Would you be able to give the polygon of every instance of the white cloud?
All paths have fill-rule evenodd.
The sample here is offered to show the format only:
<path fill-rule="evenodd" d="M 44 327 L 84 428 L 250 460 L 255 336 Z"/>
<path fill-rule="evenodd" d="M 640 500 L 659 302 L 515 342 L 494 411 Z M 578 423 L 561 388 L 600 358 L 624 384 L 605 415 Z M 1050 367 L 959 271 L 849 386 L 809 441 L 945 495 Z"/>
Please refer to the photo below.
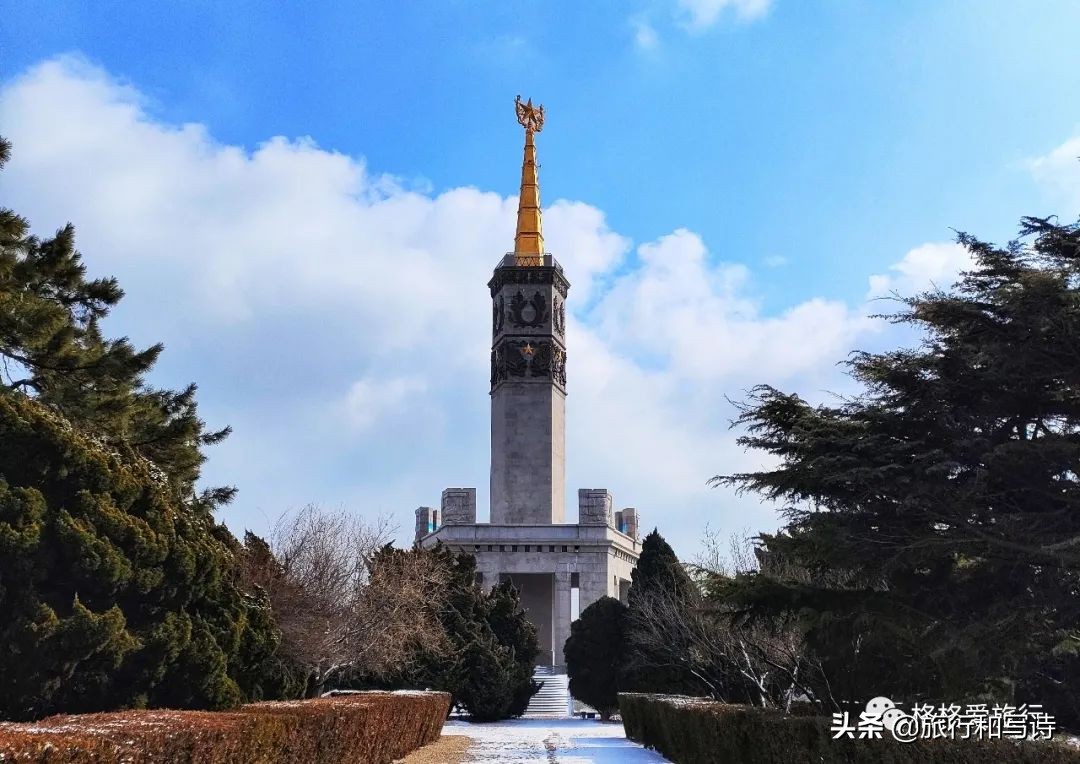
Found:
<path fill-rule="evenodd" d="M 682 229 L 638 248 L 641 267 L 617 280 L 594 311 L 600 334 L 609 345 L 644 363 L 659 361 L 679 377 L 698 381 L 728 379 L 779 382 L 828 365 L 846 353 L 858 333 L 869 328 L 869 321 L 842 303 L 813 298 L 775 316 L 764 316 L 749 287 L 750 273 L 745 266 L 726 263 L 709 264 L 704 243 L 695 233 Z"/>
<path fill-rule="evenodd" d="M 490 314 L 486 285 L 494 265 L 512 245 L 516 199 L 472 188 L 456 188 L 434 196 L 411 190 L 391 176 L 370 172 L 364 160 L 322 149 L 312 139 L 271 138 L 251 150 L 216 142 L 202 125 L 170 126 L 151 117 L 139 93 L 78 58 L 63 58 L 44 63 L 5 85 L 0 94 L 0 119 L 14 144 L 13 160 L 3 174 L 9 202 L 43 234 L 72 219 L 91 274 L 116 275 L 128 294 L 106 328 L 143 344 L 164 340 L 163 385 L 199 380 L 204 414 L 235 424 L 235 436 L 215 450 L 207 471 L 240 486 L 239 505 L 228 511 L 243 522 L 252 504 L 310 500 L 302 494 L 336 487 L 351 496 L 385 495 L 385 485 L 409 485 L 411 495 L 397 495 L 399 512 L 438 496 L 438 481 L 482 483 L 486 470 L 487 390 Z M 596 277 L 620 265 L 630 242 L 609 229 L 600 210 L 580 202 L 556 200 L 545 212 L 549 249 L 559 253 L 573 286 L 574 305 L 590 300 Z M 507 156 L 507 186 L 514 189 L 518 156 Z M 432 485 L 401 479 L 418 471 L 428 474 Z"/>
<path fill-rule="evenodd" d="M 413 507 L 435 501 L 445 485 L 475 485 L 485 503 L 488 472 L 488 369 L 490 310 L 485 283 L 513 237 L 515 198 L 471 187 L 431 195 L 369 168 L 363 160 L 320 148 L 312 139 L 271 138 L 251 150 L 217 142 L 202 125 L 171 126 L 152 117 L 138 92 L 78 59 L 63 58 L 36 67 L 0 90 L 0 123 L 14 144 L 13 160 L 4 174 L 5 200 L 44 234 L 72 219 L 91 275 L 116 275 L 128 295 L 105 329 L 143 344 L 166 342 L 158 383 L 178 386 L 196 378 L 204 416 L 212 425 L 232 423 L 236 434 L 210 454 L 209 479 L 239 486 L 239 502 L 223 518 L 239 529 L 303 501 L 352 502 L 363 511 L 393 511 L 405 530 Z M 571 503 L 577 486 L 607 486 L 621 506 L 635 505 L 688 555 L 708 515 L 716 525 L 775 527 L 776 515 L 756 502 L 704 486 L 716 472 L 761 467 L 763 456 L 743 453 L 726 427 L 733 411 L 725 399 L 760 381 L 806 393 L 843 383 L 834 365 L 872 329 L 863 307 L 810 298 L 775 313 L 762 310 L 749 268 L 717 259 L 695 233 L 682 229 L 638 246 L 635 265 L 626 266 L 631 241 L 608 228 L 603 212 L 583 202 L 559 200 L 544 212 L 548 247 L 560 257 L 570 279 L 568 470 Z M 886 279 L 914 278 L 922 260 L 908 255 Z M 514 188 L 517 156 L 507 156 L 507 187 Z"/>
<path fill-rule="evenodd" d="M 1029 168 L 1035 180 L 1048 191 L 1056 203 L 1064 205 L 1061 216 L 1067 220 L 1073 220 L 1080 212 L 1080 135 L 1068 140 L 1045 155 L 1032 160 L 1029 164 Z"/>
<path fill-rule="evenodd" d="M 970 269 L 973 260 L 967 250 L 958 243 L 926 243 L 911 250 L 898 262 L 890 265 L 890 273 L 870 276 L 867 298 L 884 297 L 895 293 L 902 297 L 913 296 L 918 293 L 937 288 L 947 290 L 957 279 L 960 272 Z"/>
<path fill-rule="evenodd" d="M 778 268 L 787 265 L 789 261 L 787 257 L 780 255 L 771 255 L 766 257 L 763 261 L 766 266 L 772 268 Z"/>
<path fill-rule="evenodd" d="M 349 390 L 345 400 L 345 406 L 353 425 L 359 429 L 368 429 L 382 416 L 397 409 L 410 398 L 414 398 L 426 390 L 426 383 L 421 378 L 408 376 L 383 379 L 366 377 L 355 382 Z"/>
<path fill-rule="evenodd" d="M 574 299 L 580 306 L 594 297 L 594 279 L 599 275 L 607 273 L 621 262 L 630 248 L 630 240 L 608 229 L 602 211 L 586 203 L 560 200 L 544 210 L 545 249 L 555 254 L 572 285 Z"/>
<path fill-rule="evenodd" d="M 252 152 L 214 142 L 200 125 L 173 128 L 154 121 L 101 71 L 69 58 L 40 66 L 4 90 L 4 124 L 16 147 L 7 181 L 21 190 L 23 208 L 37 225 L 77 220 L 81 245 L 94 256 L 93 264 L 131 279 L 159 284 L 168 275 L 174 302 L 213 321 L 247 321 L 270 309 L 281 314 L 316 307 L 340 310 L 361 326 L 379 322 L 379 331 L 364 339 L 380 349 L 410 346 L 432 329 L 458 331 L 485 311 L 481 304 L 447 305 L 448 295 L 472 289 L 513 238 L 513 200 L 464 187 L 433 197 L 402 190 L 390 177 L 370 174 L 363 161 L 321 149 L 310 139 L 269 138 Z M 603 236 L 602 216 L 578 214 L 567 218 L 568 237 L 588 245 L 591 235 Z M 50 97 L 69 105 L 69 119 L 53 119 Z M 571 230 L 579 219 L 592 230 L 581 233 Z M 585 282 L 591 276 L 586 265 L 581 270 Z"/>
<path fill-rule="evenodd" d="M 970 253 L 959 244 L 952 242 L 925 243 L 907 252 L 903 258 L 889 267 L 889 273 L 872 275 L 869 280 L 868 299 L 896 294 L 910 296 L 934 288 L 947 289 L 953 285 L 961 272 L 968 270 L 974 265 Z M 1066 220 L 1073 221 L 1080 210 L 1080 135 L 1067 140 L 1046 154 L 1026 162 L 1033 178 L 1061 208 L 1061 215 Z"/>
<path fill-rule="evenodd" d="M 645 17 L 638 16 L 631 19 L 630 22 L 634 32 L 634 39 L 636 47 L 643 51 L 653 51 L 658 47 L 659 41 L 659 36 L 652 24 Z"/>
<path fill-rule="evenodd" d="M 678 0 L 678 7 L 687 19 L 688 24 L 691 29 L 700 30 L 705 29 L 715 24 L 724 12 L 731 11 L 739 21 L 748 22 L 762 18 L 768 13 L 772 5 L 772 0 Z"/>

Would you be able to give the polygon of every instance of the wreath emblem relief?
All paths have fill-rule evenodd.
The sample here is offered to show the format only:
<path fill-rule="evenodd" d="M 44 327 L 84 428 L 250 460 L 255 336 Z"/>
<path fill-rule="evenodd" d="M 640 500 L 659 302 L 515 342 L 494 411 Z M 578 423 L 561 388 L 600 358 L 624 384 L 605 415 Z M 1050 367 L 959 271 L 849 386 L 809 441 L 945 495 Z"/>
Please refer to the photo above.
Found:
<path fill-rule="evenodd" d="M 516 327 L 540 328 L 548 321 L 548 311 L 546 298 L 541 290 L 535 293 L 527 300 L 520 289 L 510 300 L 509 311 L 509 320 Z"/>
<path fill-rule="evenodd" d="M 556 297 L 553 300 L 552 320 L 555 331 L 560 335 L 564 334 L 565 328 L 565 303 Z"/>
<path fill-rule="evenodd" d="M 505 310 L 505 305 L 503 296 L 500 295 L 497 300 L 493 302 L 493 333 L 497 334 L 502 329 L 504 320 Z"/>
<path fill-rule="evenodd" d="M 551 364 L 551 375 L 554 381 L 565 388 L 566 384 L 566 353 L 560 349 L 555 348 Z"/>

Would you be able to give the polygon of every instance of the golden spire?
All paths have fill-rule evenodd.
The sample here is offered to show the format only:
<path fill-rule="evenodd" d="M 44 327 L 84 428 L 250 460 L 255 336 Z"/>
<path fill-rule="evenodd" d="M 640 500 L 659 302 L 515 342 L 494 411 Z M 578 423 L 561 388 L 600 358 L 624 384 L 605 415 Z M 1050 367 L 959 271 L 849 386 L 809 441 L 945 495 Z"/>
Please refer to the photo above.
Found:
<path fill-rule="evenodd" d="M 544 244 L 542 228 L 538 171 L 533 134 L 541 131 L 544 123 L 544 109 L 542 105 L 537 108 L 532 105 L 531 98 L 524 104 L 518 95 L 515 101 L 517 120 L 525 129 L 525 142 L 514 252 L 518 265 L 543 265 Z"/>

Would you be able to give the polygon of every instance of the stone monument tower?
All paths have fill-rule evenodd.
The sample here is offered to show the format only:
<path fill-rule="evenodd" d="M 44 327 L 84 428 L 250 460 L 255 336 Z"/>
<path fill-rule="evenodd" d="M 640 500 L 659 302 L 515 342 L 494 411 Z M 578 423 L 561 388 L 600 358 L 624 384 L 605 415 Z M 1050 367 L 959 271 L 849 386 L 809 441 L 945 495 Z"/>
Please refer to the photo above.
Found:
<path fill-rule="evenodd" d="M 493 302 L 493 334 L 491 360 L 491 522 L 502 524 L 542 524 L 563 523 L 565 519 L 565 412 L 566 382 L 565 307 L 569 284 L 555 258 L 544 253 L 538 172 L 534 137 L 543 127 L 543 111 L 517 101 L 518 118 L 525 127 L 525 145 L 514 252 L 504 256 L 488 284 Z"/>
<path fill-rule="evenodd" d="M 544 108 L 518 98 L 515 102 L 518 121 L 526 131 L 514 251 L 501 258 L 488 285 L 492 302 L 490 523 L 477 523 L 475 488 L 445 488 L 439 510 L 423 506 L 416 510 L 416 539 L 425 547 L 441 542 L 452 549 L 473 554 L 484 586 L 508 579 L 519 589 L 528 617 L 537 628 L 541 646 L 540 662 L 561 671 L 564 667 L 562 649 L 570 630 L 572 591 L 576 587 L 581 611 L 604 594 L 625 599 L 631 573 L 640 552 L 637 512 L 632 507 L 615 512 L 611 495 L 606 489 L 579 489 L 577 524 L 565 524 L 565 482 L 566 316 L 565 303 L 570 285 L 555 257 L 544 251 L 535 135 L 544 127 Z"/>

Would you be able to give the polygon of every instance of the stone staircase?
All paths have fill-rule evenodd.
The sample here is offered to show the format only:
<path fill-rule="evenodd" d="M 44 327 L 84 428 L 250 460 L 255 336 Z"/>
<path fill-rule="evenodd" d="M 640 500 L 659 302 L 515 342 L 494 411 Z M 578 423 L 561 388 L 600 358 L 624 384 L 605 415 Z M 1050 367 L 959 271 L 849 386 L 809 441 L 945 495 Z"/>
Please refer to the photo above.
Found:
<path fill-rule="evenodd" d="M 564 718 L 570 716 L 571 700 L 568 688 L 568 678 L 566 674 L 555 673 L 551 667 L 543 666 L 537 666 L 533 674 L 534 681 L 544 684 L 538 693 L 532 697 L 525 713 L 525 717 L 540 718 Z"/>

